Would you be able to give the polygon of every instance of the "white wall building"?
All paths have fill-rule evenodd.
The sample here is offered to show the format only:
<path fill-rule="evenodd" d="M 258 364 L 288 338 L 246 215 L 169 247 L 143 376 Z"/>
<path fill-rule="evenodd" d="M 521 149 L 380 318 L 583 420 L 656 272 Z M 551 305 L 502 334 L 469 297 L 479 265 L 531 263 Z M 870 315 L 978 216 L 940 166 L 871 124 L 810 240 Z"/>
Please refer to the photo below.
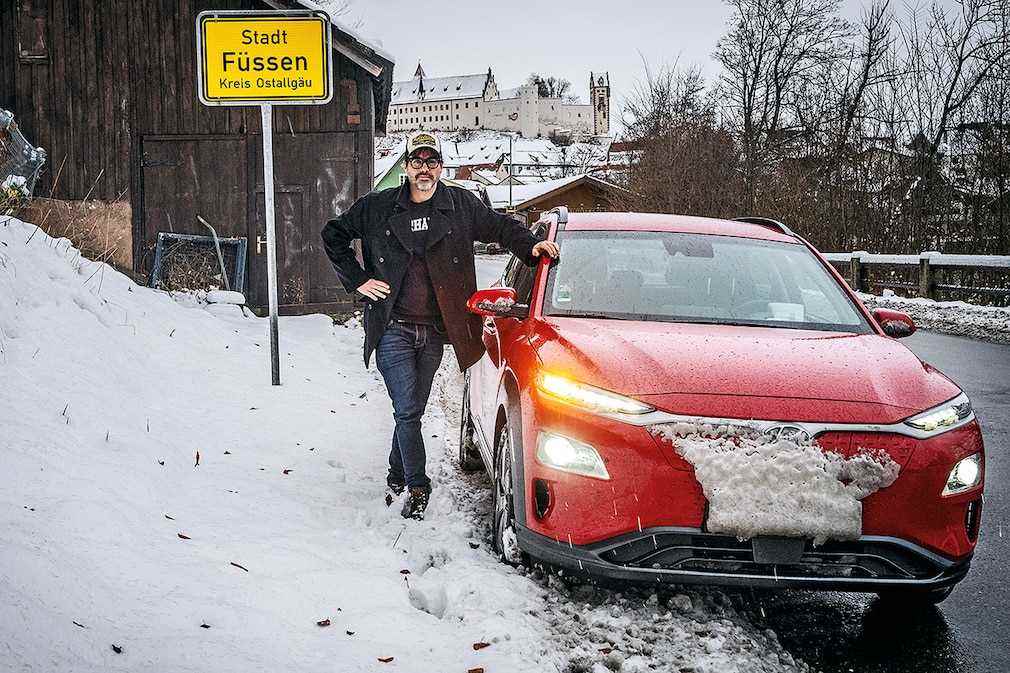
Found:
<path fill-rule="evenodd" d="M 391 132 L 408 131 L 420 129 L 450 131 L 485 129 L 516 132 L 527 138 L 548 137 L 554 132 L 569 133 L 576 137 L 590 135 L 609 136 L 609 78 L 607 73 L 590 73 L 590 104 L 573 104 L 556 97 L 540 98 L 535 84 L 528 84 L 500 92 L 489 67 L 487 73 L 437 78 L 428 78 L 419 64 L 412 80 L 394 82 L 387 129 Z"/>

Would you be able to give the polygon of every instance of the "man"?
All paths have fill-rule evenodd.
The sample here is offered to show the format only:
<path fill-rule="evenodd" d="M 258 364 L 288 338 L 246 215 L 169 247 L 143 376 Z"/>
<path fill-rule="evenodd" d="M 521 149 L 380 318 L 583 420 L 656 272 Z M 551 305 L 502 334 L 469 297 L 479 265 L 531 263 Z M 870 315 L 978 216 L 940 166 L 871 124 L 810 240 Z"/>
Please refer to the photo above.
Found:
<path fill-rule="evenodd" d="M 406 185 L 364 195 L 345 213 L 327 223 L 322 232 L 325 249 L 344 288 L 365 297 L 364 361 L 367 368 L 372 350 L 392 402 L 395 423 L 387 479 L 388 490 L 397 495 L 409 489 L 401 514 L 406 518 L 422 519 L 432 488 L 425 471 L 425 452 L 421 430 L 421 420 L 446 343 L 452 343 L 461 372 L 479 360 L 484 351 L 481 318 L 467 311 L 466 302 L 477 288 L 473 255 L 473 241 L 498 242 L 531 267 L 541 255 L 558 256 L 558 247 L 554 242 L 538 241 L 526 227 L 509 217 L 493 212 L 469 191 L 441 184 L 442 160 L 440 142 L 434 134 L 422 131 L 408 138 L 405 163 Z M 351 246 L 353 239 L 361 240 L 363 269 Z M 387 493 L 387 506 L 393 497 Z"/>

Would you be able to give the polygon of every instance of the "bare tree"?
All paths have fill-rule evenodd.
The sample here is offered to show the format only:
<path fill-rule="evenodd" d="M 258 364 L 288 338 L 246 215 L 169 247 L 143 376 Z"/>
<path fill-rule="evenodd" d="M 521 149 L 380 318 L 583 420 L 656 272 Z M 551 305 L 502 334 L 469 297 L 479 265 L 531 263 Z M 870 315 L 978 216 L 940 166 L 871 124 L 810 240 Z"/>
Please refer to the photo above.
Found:
<path fill-rule="evenodd" d="M 784 145 L 788 145 L 805 130 L 798 123 L 795 106 L 797 96 L 817 80 L 818 70 L 831 66 L 844 55 L 844 41 L 849 37 L 851 29 L 837 14 L 839 0 L 727 0 L 733 11 L 729 30 L 717 44 L 715 55 L 724 68 L 720 82 L 726 118 L 740 140 L 744 159 L 743 171 L 748 198 L 752 206 L 757 208 L 758 180 L 772 167 L 775 153 Z"/>
<path fill-rule="evenodd" d="M 571 88 L 571 83 L 569 80 L 553 76 L 544 77 L 537 73 L 531 73 L 527 80 L 527 84 L 535 84 L 538 88 L 538 95 L 542 98 L 561 98 L 565 96 Z"/>
<path fill-rule="evenodd" d="M 716 125 L 715 109 L 698 68 L 664 67 L 654 74 L 646 64 L 646 80 L 636 86 L 626 101 L 622 114 L 628 141 L 635 150 L 624 181 L 630 192 L 622 198 L 621 208 L 631 210 L 729 216 L 738 213 L 741 184 L 737 167 L 737 151 L 732 135 Z"/>

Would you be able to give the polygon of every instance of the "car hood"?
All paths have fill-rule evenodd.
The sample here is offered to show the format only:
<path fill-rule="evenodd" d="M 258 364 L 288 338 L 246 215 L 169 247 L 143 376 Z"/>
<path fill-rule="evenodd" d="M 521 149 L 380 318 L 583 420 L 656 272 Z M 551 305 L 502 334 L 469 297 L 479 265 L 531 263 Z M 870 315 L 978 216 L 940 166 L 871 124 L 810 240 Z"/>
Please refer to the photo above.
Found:
<path fill-rule="evenodd" d="M 533 342 L 544 368 L 628 396 L 675 395 L 752 396 L 788 399 L 827 400 L 888 405 L 913 413 L 942 403 L 961 392 L 955 384 L 896 340 L 875 334 L 857 334 L 777 328 L 551 317 L 542 320 L 534 330 Z"/>

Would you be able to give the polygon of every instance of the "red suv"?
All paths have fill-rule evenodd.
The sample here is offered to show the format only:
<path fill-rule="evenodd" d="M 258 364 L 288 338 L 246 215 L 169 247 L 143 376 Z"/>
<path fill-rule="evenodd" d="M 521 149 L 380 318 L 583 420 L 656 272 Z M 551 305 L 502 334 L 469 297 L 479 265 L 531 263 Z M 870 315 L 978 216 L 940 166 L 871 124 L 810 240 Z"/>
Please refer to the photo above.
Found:
<path fill-rule="evenodd" d="M 877 592 L 938 602 L 966 575 L 979 532 L 984 474 L 984 443 L 969 400 L 952 381 L 895 340 L 916 329 L 906 314 L 880 308 L 869 313 L 830 264 L 808 243 L 779 222 L 763 218 L 720 219 L 632 213 L 571 213 L 562 207 L 544 214 L 533 229 L 560 245 L 560 258 L 529 268 L 513 257 L 496 287 L 474 293 L 468 308 L 484 317 L 485 357 L 466 372 L 459 457 L 464 470 L 486 469 L 494 483 L 494 544 L 504 561 L 516 563 L 528 558 L 589 575 L 632 581 L 794 587 Z M 710 504 L 695 469 L 656 428 L 678 423 L 747 428 L 748 432 L 813 439 L 817 456 L 846 455 L 867 446 L 894 464 L 898 477 L 861 500 L 861 527 L 849 538 L 820 540 L 801 534 L 735 535 L 710 529 Z"/>

